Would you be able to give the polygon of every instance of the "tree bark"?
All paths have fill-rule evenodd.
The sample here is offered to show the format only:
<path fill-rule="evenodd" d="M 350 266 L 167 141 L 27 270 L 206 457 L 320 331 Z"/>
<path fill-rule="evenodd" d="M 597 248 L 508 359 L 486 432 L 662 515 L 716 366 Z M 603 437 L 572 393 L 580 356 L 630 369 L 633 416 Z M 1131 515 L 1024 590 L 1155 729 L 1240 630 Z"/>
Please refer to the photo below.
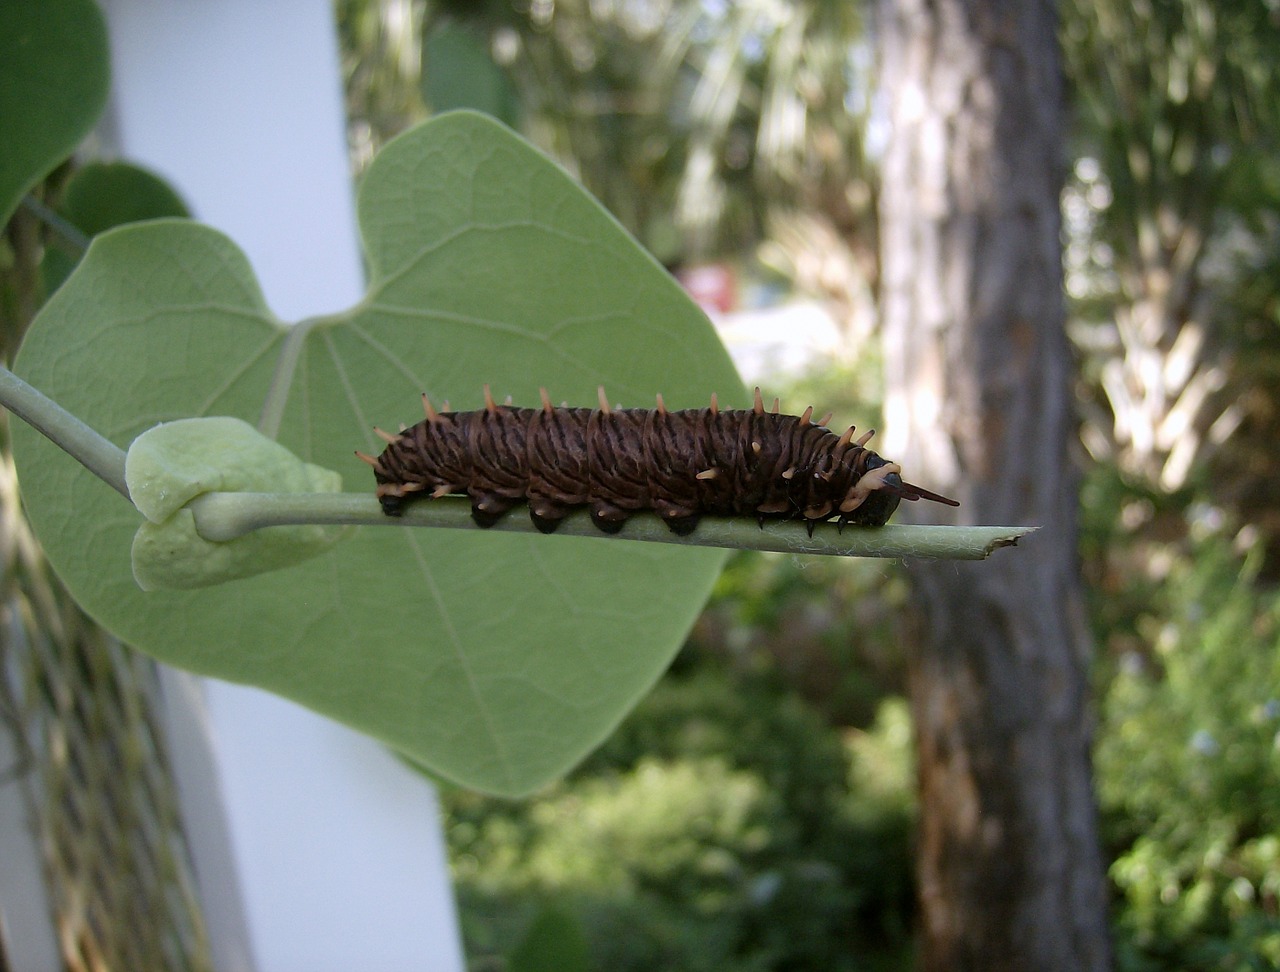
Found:
<path fill-rule="evenodd" d="M 902 463 L 909 479 L 961 499 L 963 523 L 1040 525 L 1021 546 L 978 564 L 911 563 L 919 607 L 908 627 L 910 695 L 917 737 L 920 815 L 917 873 L 922 933 L 921 968 L 926 971 L 1103 970 L 1110 966 L 1104 881 L 1091 785 L 1087 658 L 1075 548 L 1077 485 L 1069 460 L 1072 360 L 1064 329 L 1059 213 L 1067 125 L 1054 5 L 1044 0 L 879 0 L 882 78 L 890 125 L 881 201 L 887 440 L 884 452 Z M 912 513 L 942 517 L 943 508 L 921 503 Z"/>

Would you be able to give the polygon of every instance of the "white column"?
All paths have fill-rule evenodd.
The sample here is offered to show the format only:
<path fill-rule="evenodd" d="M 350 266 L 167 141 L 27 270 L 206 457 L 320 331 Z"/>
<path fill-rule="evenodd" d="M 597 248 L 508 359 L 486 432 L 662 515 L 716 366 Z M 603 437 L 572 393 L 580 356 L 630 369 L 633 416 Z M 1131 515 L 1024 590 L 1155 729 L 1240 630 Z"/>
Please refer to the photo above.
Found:
<path fill-rule="evenodd" d="M 181 794 L 220 972 L 322 972 L 326 970 L 462 972 L 463 963 L 434 790 L 378 744 L 284 700 L 260 691 L 168 671 L 164 682 Z M 176 186 L 200 219 L 227 233 L 248 253 L 272 309 L 287 321 L 340 310 L 358 300 L 363 288 L 345 141 L 338 57 L 330 0 L 106 0 L 112 48 L 113 99 L 105 132 L 120 156 L 152 169 Z"/>

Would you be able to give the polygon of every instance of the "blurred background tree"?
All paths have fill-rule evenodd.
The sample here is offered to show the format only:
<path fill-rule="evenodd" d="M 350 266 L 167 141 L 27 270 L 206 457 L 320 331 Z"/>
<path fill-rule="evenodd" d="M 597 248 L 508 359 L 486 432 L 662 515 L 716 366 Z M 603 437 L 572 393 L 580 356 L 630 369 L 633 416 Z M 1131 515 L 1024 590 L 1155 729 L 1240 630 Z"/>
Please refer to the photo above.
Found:
<path fill-rule="evenodd" d="M 637 237 L 668 265 L 728 256 L 754 259 L 831 302 L 835 316 L 860 346 L 873 325 L 877 264 L 875 168 L 863 143 L 873 98 L 872 55 L 859 6 L 827 0 L 800 3 L 754 0 L 732 4 L 679 0 L 645 2 L 465 0 L 427 4 L 418 0 L 359 1 L 337 5 L 346 45 L 354 155 L 363 162 L 415 112 L 479 105 L 522 130 L 563 162 Z M 410 107 L 405 66 L 420 81 L 422 100 Z M 469 85 L 457 82 L 460 62 Z"/>
<path fill-rule="evenodd" d="M 1280 8 L 1270 0 L 1062 1 L 1060 31 L 1072 113 L 1063 208 L 1068 323 L 1080 366 L 1074 399 L 1080 434 L 1071 451 L 1084 474 L 1080 521 L 1098 720 L 1095 755 L 1117 966 L 1124 969 L 1262 969 L 1280 965 L 1280 864 L 1273 813 L 1280 774 L 1280 644 L 1273 590 L 1280 523 L 1274 443 L 1280 434 L 1277 98 Z M 542 901 L 553 897 L 581 927 L 591 968 L 906 968 L 915 949 L 910 836 L 915 811 L 904 658 L 894 621 L 907 596 L 907 576 L 885 565 L 737 557 L 674 670 L 595 758 L 540 798 L 517 806 L 446 793 L 456 877 L 473 968 L 519 968 L 522 929 L 543 928 Z M 870 10 L 837 0 L 339 0 L 356 171 L 380 143 L 429 110 L 480 103 L 558 156 L 669 266 L 716 258 L 830 303 L 850 351 L 835 375 L 769 380 L 787 402 L 838 405 L 841 419 L 865 424 L 881 400 L 877 305 L 883 293 L 879 212 L 886 127 Z"/>
<path fill-rule="evenodd" d="M 1077 475 L 1070 462 L 1072 359 L 1065 329 L 1059 205 L 1065 164 L 1066 108 L 1053 7 L 1039 2 L 982 3 L 969 0 L 882 0 L 877 9 L 887 129 L 881 192 L 882 336 L 886 366 L 887 454 L 963 504 L 959 511 L 909 510 L 904 515 L 967 523 L 1034 523 L 1040 528 L 1013 557 L 978 563 L 917 562 L 910 565 L 914 598 L 904 632 L 916 742 L 919 814 L 916 863 L 922 970 L 1107 970 L 1111 965 L 1103 875 L 1091 778 L 1088 668 L 1090 656 L 1077 558 Z"/>

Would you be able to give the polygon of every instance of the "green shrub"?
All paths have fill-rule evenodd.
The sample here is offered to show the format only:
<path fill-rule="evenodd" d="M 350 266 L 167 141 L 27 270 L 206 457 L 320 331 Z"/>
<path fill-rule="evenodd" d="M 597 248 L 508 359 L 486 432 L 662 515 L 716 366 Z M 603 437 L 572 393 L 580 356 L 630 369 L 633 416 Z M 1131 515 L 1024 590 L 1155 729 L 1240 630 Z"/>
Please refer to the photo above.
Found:
<path fill-rule="evenodd" d="M 1211 536 L 1197 543 L 1191 556 L 1177 559 L 1148 608 L 1132 622 L 1147 651 L 1131 651 L 1120 659 L 1106 694 L 1095 764 L 1105 832 L 1114 854 L 1111 875 L 1118 892 L 1116 927 L 1121 968 L 1137 970 L 1240 970 L 1280 968 L 1280 594 L 1259 592 L 1254 583 L 1255 556 L 1241 564 L 1226 541 Z"/>
<path fill-rule="evenodd" d="M 797 697 L 734 683 L 722 673 L 701 671 L 665 680 L 605 746 L 571 777 L 520 805 L 452 791 L 443 796 L 466 947 L 474 969 L 505 969 L 498 955 L 510 953 L 524 930 L 550 902 L 577 919 L 589 946 L 590 968 L 614 970 L 777 970 L 899 968 L 910 947 L 910 800 L 904 789 L 908 749 L 902 705 L 887 709 L 883 726 L 843 738 Z"/>
<path fill-rule="evenodd" d="M 908 592 L 906 578 L 891 564 L 875 559 L 806 558 L 777 554 L 740 554 L 733 557 L 717 583 L 713 599 L 694 629 L 689 649 L 676 661 L 677 669 L 710 656 L 729 670 L 730 676 L 772 686 L 776 693 L 798 693 L 833 726 L 864 726 L 870 724 L 883 697 L 901 693 L 905 684 L 904 659 L 894 625 Z"/>

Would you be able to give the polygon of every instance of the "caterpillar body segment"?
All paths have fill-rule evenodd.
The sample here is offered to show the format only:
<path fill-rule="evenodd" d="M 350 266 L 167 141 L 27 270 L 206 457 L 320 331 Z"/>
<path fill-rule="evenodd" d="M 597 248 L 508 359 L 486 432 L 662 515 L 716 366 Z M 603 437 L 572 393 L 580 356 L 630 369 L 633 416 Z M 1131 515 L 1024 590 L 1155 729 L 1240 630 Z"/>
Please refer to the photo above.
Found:
<path fill-rule="evenodd" d="M 586 506 L 599 529 L 614 534 L 638 511 L 653 510 L 677 535 L 692 532 L 703 515 L 752 516 L 762 524 L 768 519 L 803 519 L 811 531 L 817 523 L 835 519 L 839 525 L 878 526 L 886 522 L 902 500 L 926 499 L 951 505 L 957 502 L 901 480 L 900 467 L 866 448 L 872 432 L 855 439 L 852 427 L 840 435 L 812 421 L 812 408 L 799 417 L 766 410 L 758 389 L 751 410 L 722 409 L 715 400 L 705 409 L 669 410 L 659 396 L 655 410 L 611 407 L 601 388 L 599 408 L 553 407 L 544 389 L 541 407 L 527 408 L 497 404 L 486 386 L 484 408 L 473 411 L 436 410 L 423 395 L 425 420 L 395 436 L 380 433 L 389 443 L 379 457 L 359 456 L 374 467 L 378 498 L 386 515 L 399 516 L 408 502 L 452 494 L 468 495 L 476 524 L 491 526 L 518 504 L 526 503 L 536 528 L 550 534 L 572 510 Z"/>

